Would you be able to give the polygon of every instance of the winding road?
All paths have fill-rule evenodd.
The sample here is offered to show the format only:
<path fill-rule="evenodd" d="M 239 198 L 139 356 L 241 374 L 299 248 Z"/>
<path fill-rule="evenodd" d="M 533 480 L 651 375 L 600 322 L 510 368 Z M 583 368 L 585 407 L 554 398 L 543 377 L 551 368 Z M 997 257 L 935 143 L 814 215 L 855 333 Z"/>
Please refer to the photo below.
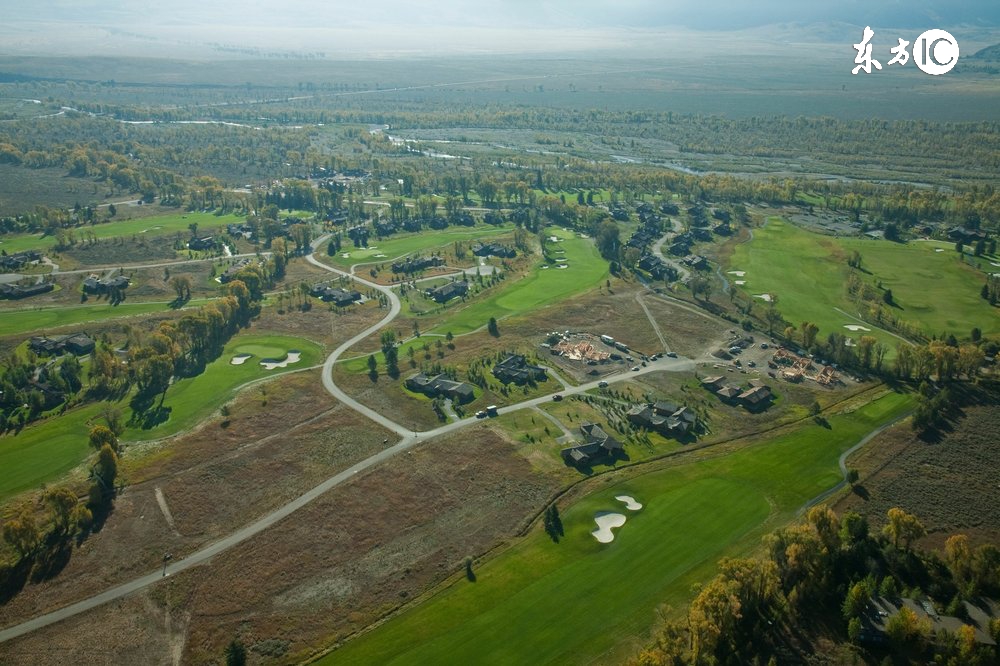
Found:
<path fill-rule="evenodd" d="M 310 254 L 305 259 L 315 266 L 356 281 L 385 295 L 390 305 L 388 313 L 379 321 L 338 346 L 323 363 L 322 380 L 325 389 L 336 399 L 400 436 L 398 442 L 332 476 L 298 497 L 233 533 L 165 566 L 96 595 L 13 626 L 0 630 L 0 643 L 10 640 L 85 612 L 154 585 L 166 576 L 184 571 L 209 561 L 213 557 L 257 535 L 336 487 L 354 478 L 359 474 L 423 442 L 476 424 L 481 420 L 471 416 L 427 431 L 413 432 L 354 399 L 338 387 L 332 379 L 333 367 L 343 354 L 355 344 L 380 330 L 396 318 L 401 310 L 400 299 L 391 289 L 324 264 Z M 689 372 L 695 370 L 696 362 L 690 359 L 662 357 L 635 371 L 628 371 L 576 386 L 570 386 L 558 375 L 552 374 L 562 386 L 562 395 L 575 395 L 598 388 L 601 382 L 615 383 L 653 372 Z M 552 394 L 501 407 L 498 414 L 506 414 L 526 408 L 534 408 L 552 400 Z M 887 425 L 872 432 L 851 451 L 861 446 L 889 426 Z M 329 237 L 323 235 L 313 243 L 313 251 Z M 846 453 L 840 461 L 843 470 Z"/>

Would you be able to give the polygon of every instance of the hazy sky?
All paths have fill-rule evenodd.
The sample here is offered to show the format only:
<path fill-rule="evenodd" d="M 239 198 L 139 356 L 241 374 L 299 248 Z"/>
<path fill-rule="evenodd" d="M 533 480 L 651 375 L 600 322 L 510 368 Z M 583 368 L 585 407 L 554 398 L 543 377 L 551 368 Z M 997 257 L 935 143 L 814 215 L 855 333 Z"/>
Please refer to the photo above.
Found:
<path fill-rule="evenodd" d="M 3 0 L 5 21 L 36 20 L 67 20 L 77 22 L 155 26 L 153 22 L 223 21 L 232 25 L 262 25 L 278 27 L 331 27 L 356 22 L 408 25 L 503 27 L 512 26 L 553 27 L 557 25 L 591 28 L 604 26 L 629 27 L 687 27 L 712 30 L 752 27 L 772 23 L 833 21 L 899 27 L 969 24 L 996 26 L 1000 23 L 1000 3 L 995 0 L 702 0 L 447 0 L 370 0 L 365 2 L 337 0 L 175 0 L 167 3 L 142 0 Z"/>
<path fill-rule="evenodd" d="M 659 35 L 688 29 L 713 33 L 751 29 L 774 24 L 810 24 L 809 30 L 783 27 L 780 38 L 790 42 L 851 44 L 859 38 L 858 25 L 918 31 L 966 26 L 966 38 L 991 43 L 1000 24 L 1000 0 L 521 0 L 171 0 L 0 0 L 0 54 L 30 53 L 64 55 L 71 53 L 195 56 L 205 49 L 219 51 L 218 46 L 325 53 L 329 56 L 495 52 L 550 52 L 592 50 L 655 50 L 670 40 Z"/>

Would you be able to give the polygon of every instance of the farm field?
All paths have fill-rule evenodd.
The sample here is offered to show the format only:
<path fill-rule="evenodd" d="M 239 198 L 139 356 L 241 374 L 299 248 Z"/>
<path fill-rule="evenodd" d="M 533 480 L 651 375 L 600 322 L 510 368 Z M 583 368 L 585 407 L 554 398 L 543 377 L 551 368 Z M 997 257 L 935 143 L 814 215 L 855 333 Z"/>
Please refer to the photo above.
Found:
<path fill-rule="evenodd" d="M 369 242 L 373 244 L 366 248 L 356 248 L 351 245 L 349 239 L 342 243 L 341 252 L 334 256 L 327 257 L 323 259 L 338 268 L 348 268 L 358 264 L 376 262 L 390 263 L 398 257 L 450 245 L 457 241 L 472 241 L 491 238 L 510 232 L 514 226 L 506 224 L 496 227 L 485 225 L 470 227 L 450 227 L 444 230 L 419 232 L 378 240 L 372 238 Z M 350 255 L 345 259 L 344 254 Z"/>
<path fill-rule="evenodd" d="M 234 390 L 247 382 L 316 365 L 320 359 L 320 346 L 307 340 L 288 336 L 243 335 L 235 338 L 227 344 L 222 355 L 208 365 L 203 373 L 193 378 L 177 380 L 168 390 L 163 405 L 170 412 L 170 418 L 153 428 L 145 429 L 133 425 L 127 428 L 121 439 L 124 443 L 157 439 L 177 434 L 203 420 L 231 398 Z M 0 467 L 6 471 L 0 478 L 0 500 L 67 473 L 84 460 L 89 451 L 87 436 L 90 426 L 96 423 L 105 403 L 101 403 L 74 410 L 26 428 L 16 435 L 0 437 Z M 300 360 L 284 369 L 264 370 L 259 364 L 261 354 L 277 356 L 290 349 L 301 351 Z M 231 365 L 231 357 L 241 353 L 250 353 L 256 355 L 241 365 Z M 132 416 L 127 401 L 118 404 L 127 420 Z"/>
<path fill-rule="evenodd" d="M 235 215 L 217 215 L 213 213 L 195 212 L 174 213 L 131 220 L 114 221 L 69 230 L 79 238 L 83 232 L 92 233 L 99 239 L 145 234 L 154 237 L 179 232 L 189 237 L 188 225 L 198 223 L 199 233 L 211 231 L 233 223 L 242 223 L 245 218 Z M 9 254 L 33 249 L 46 250 L 55 245 L 55 237 L 38 234 L 20 234 L 8 236 L 0 236 L 0 247 Z"/>
<path fill-rule="evenodd" d="M 905 413 L 913 401 L 908 395 L 890 393 L 850 413 L 830 416 L 830 430 L 811 423 L 717 458 L 709 448 L 707 457 L 608 484 L 561 511 L 566 536 L 556 545 L 538 526 L 523 540 L 475 569 L 476 583 L 458 579 L 424 603 L 336 650 L 318 663 L 326 664 L 381 663 L 588 663 L 622 658 L 643 638 L 658 603 L 682 603 L 689 597 L 691 584 L 710 575 L 719 556 L 753 549 L 759 535 L 791 519 L 799 507 L 841 479 L 836 458 L 870 431 Z M 592 536 L 595 512 L 609 510 L 629 515 L 611 543 L 601 545 Z M 616 495 L 629 495 L 644 506 L 638 513 L 626 510 Z"/>
<path fill-rule="evenodd" d="M 752 295 L 767 294 L 778 295 L 778 310 L 795 326 L 806 320 L 818 325 L 820 338 L 834 332 L 856 338 L 863 334 L 873 336 L 892 350 L 900 338 L 856 319 L 856 307 L 849 301 L 844 284 L 848 271 L 845 260 L 854 249 L 862 253 L 862 267 L 871 273 L 864 278 L 892 290 L 900 318 L 918 326 L 927 335 L 950 332 L 966 338 L 973 327 L 979 326 L 985 335 L 1000 333 L 1000 315 L 978 297 L 984 275 L 975 269 L 959 262 L 952 247 L 938 253 L 946 244 L 919 242 L 900 244 L 884 241 L 833 238 L 807 232 L 779 218 L 770 217 L 765 227 L 754 230 L 754 240 L 737 246 L 728 270 L 746 272 L 738 279 L 746 281 L 745 290 Z M 850 325 L 872 329 L 855 331 L 845 328 Z M 799 279 L 789 281 L 787 275 L 798 275 Z"/>

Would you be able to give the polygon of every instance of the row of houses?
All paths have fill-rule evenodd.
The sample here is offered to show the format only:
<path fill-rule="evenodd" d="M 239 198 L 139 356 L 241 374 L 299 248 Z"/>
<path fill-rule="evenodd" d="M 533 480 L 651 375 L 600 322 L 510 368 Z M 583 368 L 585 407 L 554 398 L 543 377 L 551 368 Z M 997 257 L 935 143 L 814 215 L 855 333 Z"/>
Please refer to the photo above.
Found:
<path fill-rule="evenodd" d="M 600 461 L 613 460 L 620 456 L 624 451 L 622 443 L 607 433 L 598 424 L 587 422 L 580 425 L 580 432 L 585 442 L 569 447 L 563 448 L 560 453 L 565 462 L 570 465 L 584 467 Z"/>
<path fill-rule="evenodd" d="M 36 336 L 31 338 L 28 345 L 30 350 L 39 356 L 48 356 L 57 355 L 67 352 L 77 355 L 85 355 L 93 352 L 96 343 L 90 336 L 82 332 L 78 332 L 67 335 L 49 336 Z"/>
<path fill-rule="evenodd" d="M 348 290 L 328 285 L 319 284 L 312 287 L 310 291 L 310 295 L 325 302 L 330 302 L 339 307 L 345 307 L 362 299 L 362 295 L 358 291 L 352 290 Z"/>
<path fill-rule="evenodd" d="M 772 401 L 774 396 L 770 388 L 759 380 L 751 380 L 748 388 L 725 383 L 725 378 L 721 376 L 712 376 L 701 379 L 701 385 L 707 390 L 713 393 L 721 400 L 729 404 L 739 404 L 750 411 L 760 411 L 766 409 Z"/>
<path fill-rule="evenodd" d="M 443 265 L 445 260 L 438 256 L 431 256 L 429 257 L 410 257 L 405 260 L 393 262 L 391 268 L 393 273 L 408 274 L 419 272 L 426 269 Z"/>
<path fill-rule="evenodd" d="M 639 268 L 649 273 L 654 279 L 661 280 L 672 276 L 673 270 L 660 258 L 652 254 L 647 253 L 643 255 L 638 263 Z"/>
<path fill-rule="evenodd" d="M 8 254 L 4 251 L 0 256 L 0 272 L 12 272 L 20 270 L 29 264 L 41 261 L 44 255 L 39 251 L 33 250 L 28 251 L 21 252 L 14 254 Z"/>
<path fill-rule="evenodd" d="M 628 420 L 635 425 L 650 430 L 658 432 L 666 436 L 681 438 L 692 432 L 697 424 L 697 415 L 690 408 L 667 401 L 659 401 L 652 403 L 635 405 L 627 413 Z"/>
<path fill-rule="evenodd" d="M 405 387 L 412 391 L 421 393 L 430 397 L 446 397 L 459 404 L 464 404 L 474 399 L 474 389 L 472 385 L 464 382 L 458 382 L 450 379 L 443 374 L 428 376 L 423 373 L 418 373 L 407 378 L 404 382 Z"/>
<path fill-rule="evenodd" d="M 0 285 L 0 299 L 17 300 L 30 297 L 35 296 L 52 291 L 55 286 L 51 283 L 43 283 L 45 282 L 26 286 L 11 284 L 4 284 Z"/>

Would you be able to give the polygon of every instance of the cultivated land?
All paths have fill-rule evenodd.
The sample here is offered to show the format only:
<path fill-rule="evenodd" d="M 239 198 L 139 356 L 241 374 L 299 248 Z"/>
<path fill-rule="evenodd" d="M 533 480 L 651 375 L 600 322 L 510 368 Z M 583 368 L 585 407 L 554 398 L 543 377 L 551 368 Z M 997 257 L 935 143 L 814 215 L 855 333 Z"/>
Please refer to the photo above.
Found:
<path fill-rule="evenodd" d="M 526 538 L 476 569 L 476 583 L 454 580 L 427 602 L 345 645 L 319 663 L 520 663 L 585 662 L 623 658 L 643 639 L 656 605 L 686 600 L 691 584 L 712 571 L 719 556 L 751 549 L 760 535 L 789 519 L 805 503 L 839 480 L 838 456 L 872 430 L 905 413 L 912 403 L 908 396 L 891 393 L 852 412 L 830 417 L 830 429 L 811 424 L 723 453 L 709 448 L 701 461 L 697 456 L 680 456 L 673 467 L 628 479 L 602 476 L 584 498 L 572 501 L 561 510 L 566 536 L 555 545 L 538 525 Z M 631 495 L 645 506 L 639 513 L 632 513 L 611 544 L 601 545 L 591 535 L 595 510 L 622 510 L 617 494 Z"/>
<path fill-rule="evenodd" d="M 978 325 L 986 335 L 1000 332 L 1000 314 L 978 295 L 985 278 L 984 273 L 959 261 L 953 244 L 914 241 L 904 244 L 883 241 L 834 238 L 805 231 L 779 218 L 769 217 L 765 226 L 753 230 L 753 240 L 737 246 L 726 270 L 745 271 L 746 275 L 736 278 L 747 282 L 742 288 L 752 295 L 773 294 L 778 296 L 777 307 L 795 327 L 805 320 L 818 324 L 820 338 L 834 332 L 855 338 L 869 334 L 893 350 L 900 338 L 858 319 L 857 307 L 852 304 L 846 292 L 847 259 L 853 249 L 861 253 L 865 272 L 861 277 L 870 283 L 880 282 L 892 291 L 898 307 L 892 309 L 900 318 L 917 326 L 927 336 L 948 332 L 962 338 Z M 853 332 L 844 325 L 862 325 L 872 330 Z M 983 258 L 980 262 L 989 269 L 989 261 Z M 788 280 L 789 274 L 798 276 L 796 280 Z M 758 308 L 767 306 L 762 300 Z"/>

